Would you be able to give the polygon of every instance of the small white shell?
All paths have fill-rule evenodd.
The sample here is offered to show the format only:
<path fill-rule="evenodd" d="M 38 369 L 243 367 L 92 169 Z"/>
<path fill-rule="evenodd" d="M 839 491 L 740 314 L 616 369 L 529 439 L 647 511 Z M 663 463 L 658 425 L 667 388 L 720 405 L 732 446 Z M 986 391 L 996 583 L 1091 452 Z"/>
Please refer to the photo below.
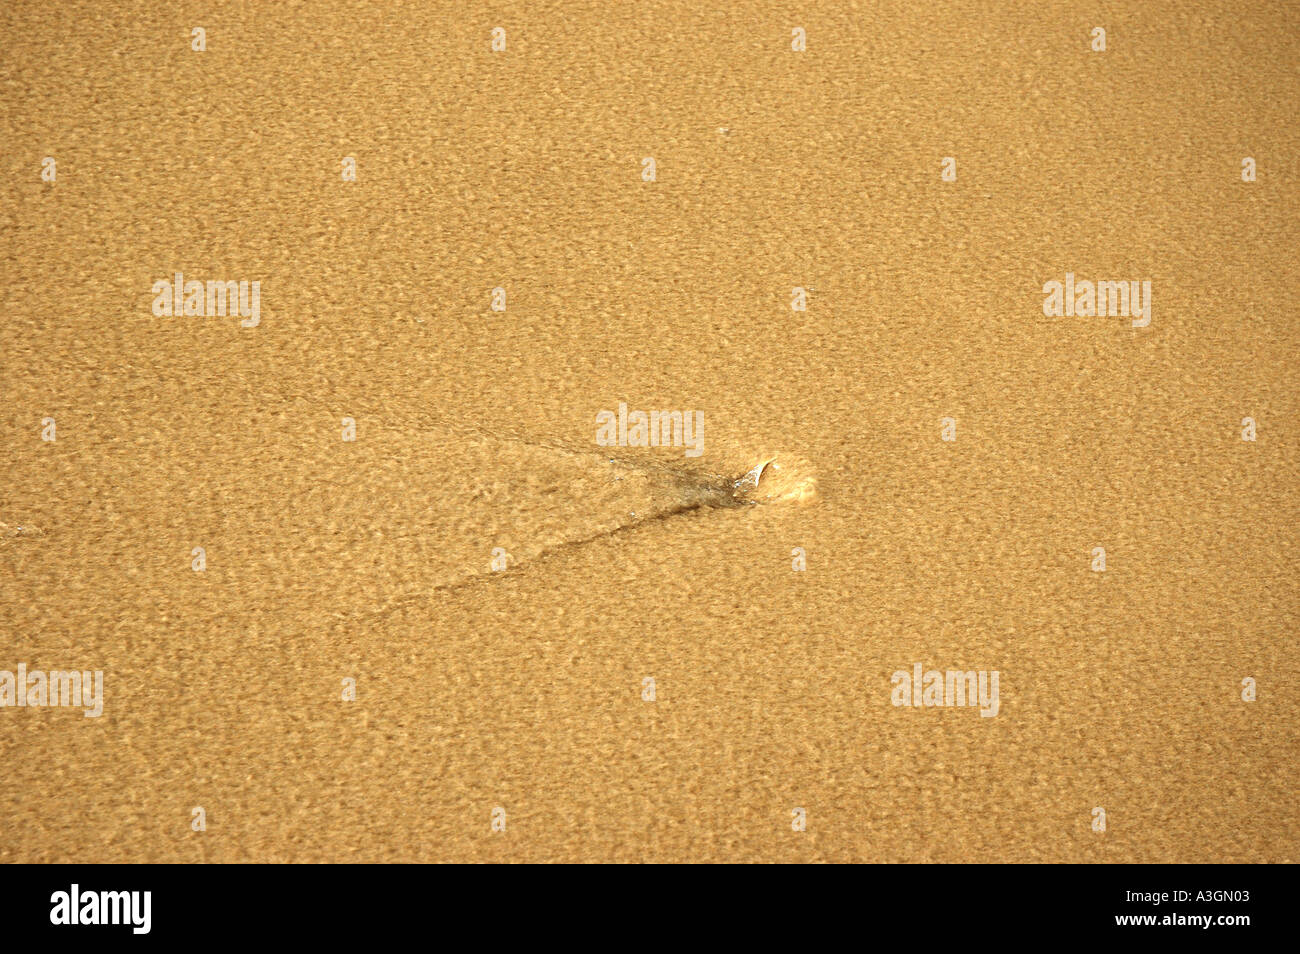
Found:
<path fill-rule="evenodd" d="M 764 470 L 771 461 L 762 462 L 741 478 L 735 482 L 734 487 L 737 492 L 745 492 L 757 489 L 758 484 Z"/>

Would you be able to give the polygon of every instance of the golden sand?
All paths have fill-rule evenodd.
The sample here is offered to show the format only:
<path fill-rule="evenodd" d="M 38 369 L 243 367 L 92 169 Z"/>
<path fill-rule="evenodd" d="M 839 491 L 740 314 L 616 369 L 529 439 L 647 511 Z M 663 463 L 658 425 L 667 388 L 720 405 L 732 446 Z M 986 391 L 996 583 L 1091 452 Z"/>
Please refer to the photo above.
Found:
<path fill-rule="evenodd" d="M 560 3 L 154 3 L 10 1 L 0 6 L 4 323 L 0 415 L 6 474 L 0 499 L 0 668 L 103 670 L 103 716 L 57 707 L 0 708 L 0 861 L 1297 861 L 1297 406 L 1297 123 L 1300 9 L 1292 3 Z M 1151 281 L 1152 320 L 1044 316 L 1041 288 L 1065 277 Z M 915 666 L 1000 673 L 1000 710 L 893 706 L 891 675 Z M 597 446 L 594 418 L 618 406 L 702 412 L 704 448 Z M 179 273 L 197 280 L 260 281 L 260 319 L 154 315 L 152 285 Z"/>

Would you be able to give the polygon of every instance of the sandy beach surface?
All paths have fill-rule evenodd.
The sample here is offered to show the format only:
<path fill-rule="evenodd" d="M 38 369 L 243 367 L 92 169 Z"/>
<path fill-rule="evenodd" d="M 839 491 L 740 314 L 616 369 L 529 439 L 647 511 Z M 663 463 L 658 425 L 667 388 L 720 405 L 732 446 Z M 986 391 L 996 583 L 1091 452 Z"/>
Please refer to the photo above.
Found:
<path fill-rule="evenodd" d="M 0 861 L 745 861 L 1288 862 L 1300 859 L 1297 626 L 1297 303 L 1300 8 L 1288 3 L 664 2 L 183 4 L 12 0 L 1 7 L 0 350 L 0 669 L 103 671 L 102 715 L 62 706 L 0 706 Z M 1150 282 L 1150 319 L 1044 315 L 1044 284 L 1077 280 Z M 596 416 L 620 407 L 700 414 L 699 449 L 600 445 Z M 998 673 L 997 709 L 896 704 L 894 673 L 926 670 Z M 259 281 L 258 316 L 157 314 L 155 282 Z M 770 461 L 755 489 L 734 483 Z"/>

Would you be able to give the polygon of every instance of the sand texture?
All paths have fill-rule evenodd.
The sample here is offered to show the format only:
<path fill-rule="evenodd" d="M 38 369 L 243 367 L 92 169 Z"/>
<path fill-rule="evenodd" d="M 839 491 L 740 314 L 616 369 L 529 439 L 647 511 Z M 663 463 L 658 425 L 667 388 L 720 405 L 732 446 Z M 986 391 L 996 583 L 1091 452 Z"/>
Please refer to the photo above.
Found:
<path fill-rule="evenodd" d="M 1300 6 L 1284 2 L 756 2 L 158 2 L 0 3 L 0 449 L 0 669 L 103 671 L 103 715 L 53 706 L 0 706 L 0 861 L 1293 862 L 1300 859 L 1296 549 L 1300 541 L 1298 349 Z M 893 675 L 916 666 L 999 673 L 999 708 L 895 705 Z M 701 414 L 700 450 L 598 444 L 596 417 L 620 406 Z M 1150 282 L 1150 318 L 1044 314 L 1045 283 L 1081 280 Z M 258 323 L 236 315 L 155 314 L 155 281 L 259 281 Z"/>

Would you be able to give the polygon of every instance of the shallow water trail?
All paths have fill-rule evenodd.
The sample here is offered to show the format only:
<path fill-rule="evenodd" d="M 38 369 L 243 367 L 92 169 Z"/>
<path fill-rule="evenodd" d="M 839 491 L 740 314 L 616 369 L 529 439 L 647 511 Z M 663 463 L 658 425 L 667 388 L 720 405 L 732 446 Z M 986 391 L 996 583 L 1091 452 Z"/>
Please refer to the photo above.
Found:
<path fill-rule="evenodd" d="M 394 428 L 386 438 L 390 450 L 380 467 L 349 481 L 346 506 L 337 516 L 371 529 L 363 531 L 404 545 L 404 554 L 385 561 L 391 573 L 369 608 L 352 607 L 339 615 L 350 618 L 357 613 L 385 615 L 454 587 L 490 581 L 500 575 L 492 566 L 514 567 L 556 552 L 696 510 L 727 510 L 815 499 L 816 482 L 807 463 L 786 455 L 763 455 L 730 473 L 714 473 L 692 463 L 667 461 L 633 449 L 579 448 L 469 427 L 453 427 L 425 420 L 416 426 Z M 385 510 L 394 484 L 402 485 L 401 514 Z"/>

